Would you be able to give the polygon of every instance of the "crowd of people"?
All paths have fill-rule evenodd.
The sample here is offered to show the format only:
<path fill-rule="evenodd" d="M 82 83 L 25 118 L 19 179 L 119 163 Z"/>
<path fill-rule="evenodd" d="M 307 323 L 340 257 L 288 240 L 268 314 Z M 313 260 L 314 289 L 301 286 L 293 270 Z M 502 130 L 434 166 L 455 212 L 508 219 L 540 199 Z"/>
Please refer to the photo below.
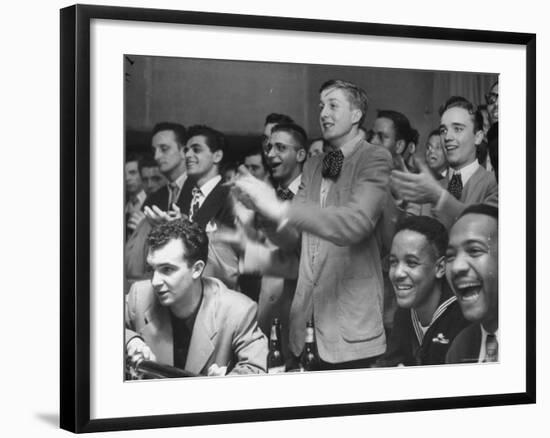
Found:
<path fill-rule="evenodd" d="M 125 294 L 126 354 L 131 359 L 141 358 L 177 367 L 201 376 L 267 372 L 268 338 L 273 319 L 281 321 L 281 349 L 288 369 L 294 369 L 305 346 L 306 323 L 313 325 L 320 370 L 498 361 L 498 81 L 487 91 L 485 103 L 477 105 L 460 96 L 452 96 L 441 106 L 439 123 L 425 140 L 425 155 L 419 156 L 419 135 L 405 115 L 395 110 L 380 110 L 367 130 L 367 92 L 353 83 L 338 79 L 325 82 L 319 89 L 321 138 L 308 139 L 306 131 L 287 115 L 272 113 L 266 117 L 261 141 L 237 163 L 228 161 L 225 135 L 210 126 L 159 122 L 151 132 L 152 158 L 127 156 L 125 164 L 126 197 Z"/>

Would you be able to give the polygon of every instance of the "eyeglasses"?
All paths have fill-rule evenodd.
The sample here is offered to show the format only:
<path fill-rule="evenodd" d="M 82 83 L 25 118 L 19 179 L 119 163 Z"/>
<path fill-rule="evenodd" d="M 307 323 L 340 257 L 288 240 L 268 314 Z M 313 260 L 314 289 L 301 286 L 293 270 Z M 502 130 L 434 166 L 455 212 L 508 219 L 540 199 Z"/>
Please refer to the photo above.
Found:
<path fill-rule="evenodd" d="M 285 144 L 283 143 L 278 142 L 274 143 L 269 143 L 266 145 L 267 153 L 268 153 L 273 149 L 276 154 L 282 154 L 284 153 L 291 148 L 295 147 L 294 146 Z"/>
<path fill-rule="evenodd" d="M 485 95 L 486 103 L 491 105 L 496 103 L 498 101 L 499 95 L 498 93 L 490 92 Z"/>

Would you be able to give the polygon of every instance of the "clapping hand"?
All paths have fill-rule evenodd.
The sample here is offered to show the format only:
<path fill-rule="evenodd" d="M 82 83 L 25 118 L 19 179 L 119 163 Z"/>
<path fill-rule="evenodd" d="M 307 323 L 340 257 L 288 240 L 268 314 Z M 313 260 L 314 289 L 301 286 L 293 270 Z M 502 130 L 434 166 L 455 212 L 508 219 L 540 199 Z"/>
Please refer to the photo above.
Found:
<path fill-rule="evenodd" d="M 147 206 L 144 209 L 144 214 L 147 219 L 152 226 L 160 225 L 158 224 L 178 219 L 182 217 L 181 211 L 177 205 L 173 203 L 170 210 L 166 211 L 167 212 L 163 211 L 155 205 L 151 207 Z"/>
<path fill-rule="evenodd" d="M 251 175 L 245 167 L 241 165 L 239 168 L 238 178 L 229 184 L 235 197 L 247 207 L 261 214 L 267 218 L 275 222 L 279 222 L 283 217 L 285 208 L 285 204 L 278 199 L 273 187 Z"/>
<path fill-rule="evenodd" d="M 410 173 L 404 165 L 401 170 L 393 170 L 391 173 L 391 187 L 392 193 L 397 194 L 397 197 L 406 201 L 420 204 L 427 203 L 434 205 L 438 202 L 442 192 L 444 190 L 438 182 L 433 176 L 427 165 L 423 162 L 415 158 L 415 166 L 419 169 L 419 173 Z"/>

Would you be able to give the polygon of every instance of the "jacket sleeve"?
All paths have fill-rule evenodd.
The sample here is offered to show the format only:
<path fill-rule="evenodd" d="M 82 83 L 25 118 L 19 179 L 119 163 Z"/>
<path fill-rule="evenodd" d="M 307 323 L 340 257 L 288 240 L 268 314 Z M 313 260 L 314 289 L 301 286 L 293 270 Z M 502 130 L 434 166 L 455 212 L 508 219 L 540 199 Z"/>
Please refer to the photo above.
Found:
<path fill-rule="evenodd" d="M 136 337 L 140 337 L 136 330 L 135 322 L 136 314 L 136 309 L 137 289 L 136 284 L 133 284 L 129 292 L 126 296 L 125 303 L 125 345 L 127 345 L 130 340 Z"/>
<path fill-rule="evenodd" d="M 321 207 L 304 196 L 297 196 L 298 200 L 292 203 L 288 211 L 288 219 L 289 225 L 299 230 L 308 232 L 340 246 L 346 246 L 355 244 L 372 235 L 385 205 L 391 165 L 391 158 L 389 152 L 380 147 L 372 147 L 356 159 L 360 161 L 355 168 L 357 173 L 349 188 L 351 193 L 347 202 L 341 205 Z M 307 178 L 303 184 L 310 184 Z M 305 187 L 306 191 L 312 188 Z"/>
<path fill-rule="evenodd" d="M 248 300 L 243 316 L 236 322 L 232 348 L 234 352 L 234 358 L 235 364 L 228 374 L 252 374 L 265 373 L 267 370 L 267 355 L 268 351 L 266 338 L 259 328 L 256 321 L 257 306 L 255 302 Z"/>
<path fill-rule="evenodd" d="M 293 251 L 286 251 L 279 248 L 268 247 L 268 245 L 255 242 L 249 242 L 246 246 L 244 256 L 240 265 L 242 273 L 250 273 L 262 275 L 266 275 L 288 279 L 296 279 L 298 276 L 299 260 L 299 252 Z"/>
<path fill-rule="evenodd" d="M 440 200 L 432 210 L 433 216 L 441 222 L 448 230 L 452 226 L 467 205 L 478 203 L 488 204 L 494 206 L 498 206 L 498 185 L 493 175 L 489 175 L 489 180 L 480 186 L 473 189 L 479 191 L 479 197 L 468 202 L 462 202 L 458 200 L 447 191 L 444 191 Z"/>

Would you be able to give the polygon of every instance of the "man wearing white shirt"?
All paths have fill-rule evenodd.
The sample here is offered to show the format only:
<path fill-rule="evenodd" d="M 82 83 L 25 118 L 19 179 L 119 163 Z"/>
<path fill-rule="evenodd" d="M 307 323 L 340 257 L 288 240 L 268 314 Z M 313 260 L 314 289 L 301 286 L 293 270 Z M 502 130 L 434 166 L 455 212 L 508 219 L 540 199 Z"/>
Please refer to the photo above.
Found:
<path fill-rule="evenodd" d="M 225 141 L 223 134 L 207 126 L 201 125 L 196 125 L 188 128 L 188 138 L 184 150 L 188 179 L 182 188 L 180 208 L 182 214 L 188 215 L 190 219 L 205 228 L 207 232 L 214 231 L 222 224 L 232 227 L 234 222 L 231 200 L 229 196 L 229 189 L 222 185 L 222 178 L 220 174 L 220 165 L 224 157 Z"/>
<path fill-rule="evenodd" d="M 449 243 L 446 253 L 446 273 L 447 279 L 457 298 L 465 318 L 473 323 L 457 335 L 447 354 L 446 363 L 473 362 L 495 362 L 499 360 L 498 287 L 498 208 L 484 204 L 477 204 L 466 208 L 451 229 Z"/>
<path fill-rule="evenodd" d="M 494 174 L 485 170 L 477 161 L 476 154 L 476 149 L 483 140 L 483 121 L 481 115 L 468 100 L 462 97 L 452 96 L 444 105 L 441 112 L 441 118 L 439 131 L 449 166 L 449 171 L 445 177 L 438 182 L 424 163 L 418 162 L 421 171 L 417 174 L 396 170 L 392 171 L 392 187 L 405 200 L 422 204 L 427 203 L 432 205 L 431 214 L 449 229 L 467 205 L 481 203 L 498 206 L 498 186 Z"/>

